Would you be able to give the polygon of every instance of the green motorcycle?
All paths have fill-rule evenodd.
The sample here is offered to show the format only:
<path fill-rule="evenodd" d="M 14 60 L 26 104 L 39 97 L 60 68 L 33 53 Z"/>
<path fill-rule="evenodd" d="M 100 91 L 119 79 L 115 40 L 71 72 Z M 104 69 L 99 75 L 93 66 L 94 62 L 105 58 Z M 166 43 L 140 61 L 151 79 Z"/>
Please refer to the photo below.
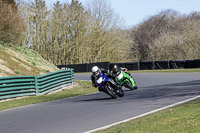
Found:
<path fill-rule="evenodd" d="M 123 71 L 122 70 L 118 72 L 117 75 L 117 81 L 121 83 L 121 85 L 125 86 L 125 87 L 130 89 L 133 90 L 137 89 L 137 87 L 136 83 L 132 77 Z"/>

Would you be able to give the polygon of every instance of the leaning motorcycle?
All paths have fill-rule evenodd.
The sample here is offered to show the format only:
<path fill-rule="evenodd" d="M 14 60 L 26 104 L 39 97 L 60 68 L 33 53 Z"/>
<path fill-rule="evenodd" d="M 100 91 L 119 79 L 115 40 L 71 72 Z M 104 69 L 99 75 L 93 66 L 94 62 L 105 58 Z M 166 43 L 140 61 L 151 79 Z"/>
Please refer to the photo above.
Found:
<path fill-rule="evenodd" d="M 118 72 L 117 75 L 117 81 L 121 83 L 121 84 L 127 88 L 131 89 L 132 90 L 137 89 L 137 87 L 136 83 L 132 77 L 123 71 L 122 70 Z"/>
<path fill-rule="evenodd" d="M 109 95 L 113 98 L 115 99 L 116 98 L 119 96 L 119 97 L 123 97 L 124 95 L 124 94 L 123 90 L 119 87 L 117 85 L 114 81 L 113 79 L 109 78 L 102 73 L 100 73 L 98 77 L 97 76 L 95 80 L 97 85 L 97 86 L 101 88 L 103 91 L 104 92 Z"/>

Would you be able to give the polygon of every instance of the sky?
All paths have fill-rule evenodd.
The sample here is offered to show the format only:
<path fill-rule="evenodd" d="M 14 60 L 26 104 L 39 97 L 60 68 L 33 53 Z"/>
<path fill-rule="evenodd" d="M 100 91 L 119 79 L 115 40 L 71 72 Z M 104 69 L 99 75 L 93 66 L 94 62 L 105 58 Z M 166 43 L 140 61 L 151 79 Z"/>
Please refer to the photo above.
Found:
<path fill-rule="evenodd" d="M 115 12 L 116 13 L 123 19 L 125 23 L 124 25 L 127 27 L 131 27 L 135 26 L 140 23 L 146 19 L 150 16 L 157 14 L 162 11 L 165 10 L 169 9 L 174 10 L 180 13 L 181 14 L 188 14 L 192 12 L 196 11 L 200 12 L 200 0 L 108 0 L 108 1 Z M 79 0 L 83 5 L 89 2 L 93 0 Z M 46 0 L 46 2 L 47 4 L 54 3 L 58 0 Z M 70 0 L 59 0 L 62 2 L 66 2 L 68 3 L 72 1 Z"/>

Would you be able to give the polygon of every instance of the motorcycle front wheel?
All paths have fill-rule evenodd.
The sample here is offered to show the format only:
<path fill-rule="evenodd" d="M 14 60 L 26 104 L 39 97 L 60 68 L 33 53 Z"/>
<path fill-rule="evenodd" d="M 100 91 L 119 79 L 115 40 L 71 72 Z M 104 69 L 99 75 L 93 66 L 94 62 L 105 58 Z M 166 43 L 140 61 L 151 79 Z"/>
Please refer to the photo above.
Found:
<path fill-rule="evenodd" d="M 109 85 L 110 86 L 105 85 L 105 93 L 109 95 L 114 99 L 118 98 L 117 97 L 117 96 L 113 88 Z"/>
<path fill-rule="evenodd" d="M 125 82 L 126 86 L 131 90 L 134 90 L 134 88 L 131 84 L 130 82 Z"/>

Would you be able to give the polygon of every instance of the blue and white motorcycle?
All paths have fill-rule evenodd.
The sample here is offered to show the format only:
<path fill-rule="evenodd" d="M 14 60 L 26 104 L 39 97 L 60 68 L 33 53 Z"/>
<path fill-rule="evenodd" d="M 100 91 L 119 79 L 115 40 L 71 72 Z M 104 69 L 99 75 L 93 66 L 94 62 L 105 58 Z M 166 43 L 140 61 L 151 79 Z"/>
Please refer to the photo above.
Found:
<path fill-rule="evenodd" d="M 96 77 L 96 80 L 95 80 L 98 87 L 100 87 L 100 89 L 102 89 L 105 93 L 109 95 L 113 98 L 115 99 L 116 98 L 119 96 L 119 97 L 123 97 L 124 95 L 124 93 L 122 89 L 120 88 L 122 87 L 118 87 L 118 86 L 114 81 L 112 78 L 108 78 L 107 76 L 103 75 L 103 73 L 100 73 L 98 77 Z"/>

